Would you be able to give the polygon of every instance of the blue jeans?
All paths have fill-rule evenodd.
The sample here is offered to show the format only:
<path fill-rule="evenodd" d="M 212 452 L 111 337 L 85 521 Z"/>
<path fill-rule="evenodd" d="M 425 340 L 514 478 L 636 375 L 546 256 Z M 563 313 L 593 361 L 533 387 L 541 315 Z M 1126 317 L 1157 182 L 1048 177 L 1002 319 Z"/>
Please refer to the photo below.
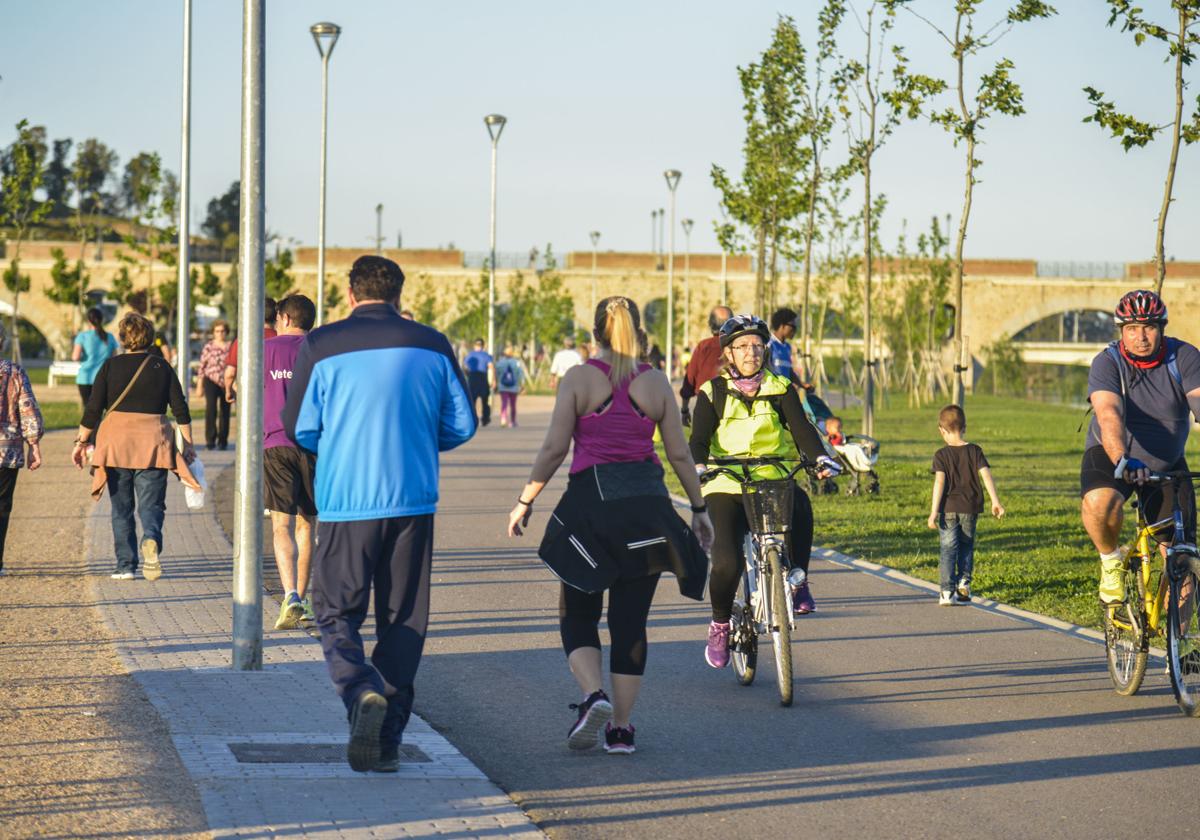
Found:
<path fill-rule="evenodd" d="M 138 565 L 138 552 L 135 516 L 135 498 L 137 514 L 141 521 L 144 539 L 153 539 L 161 552 L 162 545 L 162 528 L 164 519 L 167 469 L 143 469 L 107 468 L 107 488 L 110 495 L 112 524 L 118 572 L 135 572 Z"/>
<path fill-rule="evenodd" d="M 955 513 L 941 513 L 938 520 L 938 529 L 940 549 L 939 571 L 940 577 L 940 586 L 943 591 L 955 589 L 960 583 L 970 584 L 972 578 L 977 514 Z"/>

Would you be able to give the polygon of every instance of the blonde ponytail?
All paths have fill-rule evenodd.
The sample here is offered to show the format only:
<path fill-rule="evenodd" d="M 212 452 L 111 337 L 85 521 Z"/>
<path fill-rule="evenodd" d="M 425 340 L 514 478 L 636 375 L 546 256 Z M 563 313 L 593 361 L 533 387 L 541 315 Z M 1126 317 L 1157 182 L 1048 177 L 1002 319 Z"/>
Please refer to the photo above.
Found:
<path fill-rule="evenodd" d="M 612 358 L 610 380 L 614 387 L 618 386 L 633 374 L 637 360 L 642 354 L 644 335 L 640 328 L 640 318 L 636 304 L 628 298 L 621 296 L 613 296 L 600 301 L 595 314 L 594 335 L 600 345 L 611 350 Z"/>

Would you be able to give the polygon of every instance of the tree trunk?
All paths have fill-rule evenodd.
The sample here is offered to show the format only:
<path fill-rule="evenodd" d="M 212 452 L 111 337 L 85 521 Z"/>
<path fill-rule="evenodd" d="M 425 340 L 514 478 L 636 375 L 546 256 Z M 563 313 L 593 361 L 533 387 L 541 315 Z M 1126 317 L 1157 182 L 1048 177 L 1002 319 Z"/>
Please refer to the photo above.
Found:
<path fill-rule="evenodd" d="M 810 365 L 811 353 L 810 295 L 812 256 L 812 247 L 815 236 L 815 211 L 820 178 L 820 157 L 818 143 L 814 140 L 812 144 L 812 175 L 809 181 L 808 211 L 805 229 L 805 257 L 803 283 L 801 322 L 801 377 L 805 382 L 811 379 Z"/>
<path fill-rule="evenodd" d="M 1183 69 L 1187 45 L 1188 28 L 1192 21 L 1192 14 L 1180 3 L 1179 14 L 1179 27 L 1177 49 L 1175 57 L 1175 116 L 1172 129 L 1172 143 L 1162 203 L 1157 224 L 1155 250 L 1156 272 L 1156 292 L 1161 294 L 1166 272 L 1165 241 L 1165 230 L 1167 217 L 1172 199 L 1173 185 L 1180 146 L 1183 114 L 1183 94 L 1184 90 Z"/>
<path fill-rule="evenodd" d="M 764 307 L 765 293 L 766 249 L 766 223 L 761 221 L 757 234 L 756 252 L 757 256 L 756 277 L 756 311 L 762 312 Z"/>
<path fill-rule="evenodd" d="M 965 356 L 965 340 L 963 332 L 964 317 L 963 308 L 963 277 L 964 247 L 972 200 L 974 180 L 973 176 L 975 139 L 973 130 L 966 132 L 966 172 L 963 208 L 957 233 L 953 278 L 953 292 L 955 300 L 955 333 L 954 386 L 953 403 L 962 406 L 965 400 L 965 389 L 963 377 Z M 964 54 L 960 48 L 957 59 L 958 98 L 961 117 L 968 126 L 971 116 L 967 109 L 963 87 L 964 71 Z M 963 16 L 960 12 L 956 29 L 956 43 L 961 43 L 959 32 Z"/>

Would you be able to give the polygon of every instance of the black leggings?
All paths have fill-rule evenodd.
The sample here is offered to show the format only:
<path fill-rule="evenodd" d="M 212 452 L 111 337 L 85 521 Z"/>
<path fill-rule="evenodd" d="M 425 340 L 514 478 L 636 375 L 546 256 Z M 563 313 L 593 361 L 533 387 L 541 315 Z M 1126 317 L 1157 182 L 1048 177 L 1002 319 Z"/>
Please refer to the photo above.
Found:
<path fill-rule="evenodd" d="M 224 447 L 228 442 L 230 423 L 230 414 L 231 404 L 226 400 L 224 388 L 205 376 L 202 381 L 206 405 L 205 423 L 206 445 L 210 448 L 217 445 Z"/>
<path fill-rule="evenodd" d="M 715 534 L 711 552 L 711 568 L 709 585 L 713 622 L 724 623 L 730 620 L 732 603 L 739 584 L 744 566 L 743 543 L 748 530 L 741 494 L 712 493 L 705 497 Z M 791 568 L 798 567 L 808 570 L 813 538 L 813 517 L 811 503 L 806 493 L 798 487 L 794 491 L 791 530 L 787 537 L 788 556 Z"/>
<path fill-rule="evenodd" d="M 608 624 L 611 638 L 610 659 L 610 671 L 615 674 L 640 676 L 644 673 L 647 656 L 646 622 L 660 574 L 656 573 L 635 580 L 615 582 L 609 590 Z M 603 604 L 603 593 L 586 593 L 562 583 L 560 597 L 560 632 L 565 653 L 569 656 L 574 650 L 584 647 L 601 648 L 598 630 Z"/>
<path fill-rule="evenodd" d="M 16 482 L 21 468 L 0 468 L 0 569 L 3 568 L 4 547 L 11 513 Z"/>

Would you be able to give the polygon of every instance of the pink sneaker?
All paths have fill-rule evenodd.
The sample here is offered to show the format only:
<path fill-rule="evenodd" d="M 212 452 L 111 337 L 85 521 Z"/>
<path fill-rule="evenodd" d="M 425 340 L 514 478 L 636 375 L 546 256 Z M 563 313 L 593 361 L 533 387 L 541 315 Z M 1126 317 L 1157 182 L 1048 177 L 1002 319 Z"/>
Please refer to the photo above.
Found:
<path fill-rule="evenodd" d="M 723 668 L 727 666 L 730 658 L 728 649 L 730 629 L 730 622 L 721 623 L 710 622 L 710 624 L 705 652 L 705 660 L 712 668 Z"/>
<path fill-rule="evenodd" d="M 816 611 L 816 606 L 807 582 L 795 589 L 793 597 L 793 611 L 794 615 L 804 615 Z"/>

